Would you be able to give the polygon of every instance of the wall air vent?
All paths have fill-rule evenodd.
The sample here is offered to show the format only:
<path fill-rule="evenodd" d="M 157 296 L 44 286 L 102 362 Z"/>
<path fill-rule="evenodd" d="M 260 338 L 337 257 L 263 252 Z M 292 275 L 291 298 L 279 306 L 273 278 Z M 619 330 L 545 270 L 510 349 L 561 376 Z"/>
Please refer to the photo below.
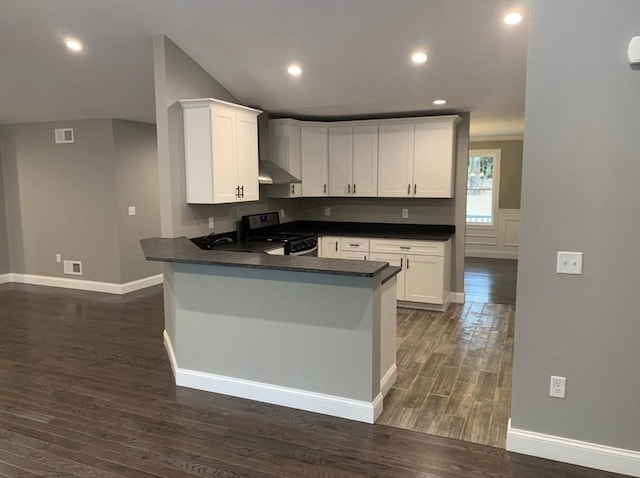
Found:
<path fill-rule="evenodd" d="M 62 143 L 74 143 L 74 133 L 72 128 L 66 128 L 62 129 L 55 129 L 55 144 Z"/>
<path fill-rule="evenodd" d="M 64 274 L 78 275 L 82 275 L 82 265 L 80 261 L 64 260 Z"/>

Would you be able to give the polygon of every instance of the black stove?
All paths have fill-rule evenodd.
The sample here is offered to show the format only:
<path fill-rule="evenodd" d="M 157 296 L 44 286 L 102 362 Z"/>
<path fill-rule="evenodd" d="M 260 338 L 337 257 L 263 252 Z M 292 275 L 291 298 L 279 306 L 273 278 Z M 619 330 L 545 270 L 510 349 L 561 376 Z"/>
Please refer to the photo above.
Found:
<path fill-rule="evenodd" d="M 317 255 L 318 239 L 316 234 L 305 233 L 285 232 L 279 230 L 280 226 L 279 214 L 276 210 L 275 212 L 243 216 L 241 221 L 242 233 L 245 241 L 258 241 L 283 243 L 285 252 L 285 255 L 308 255 L 312 256 Z"/>

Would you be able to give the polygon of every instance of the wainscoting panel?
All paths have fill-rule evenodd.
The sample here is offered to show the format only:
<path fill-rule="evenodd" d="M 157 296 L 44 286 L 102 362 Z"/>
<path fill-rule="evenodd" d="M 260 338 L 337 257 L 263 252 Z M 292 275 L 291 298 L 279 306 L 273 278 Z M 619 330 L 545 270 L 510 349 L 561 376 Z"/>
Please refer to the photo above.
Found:
<path fill-rule="evenodd" d="M 493 226 L 467 226 L 466 230 L 465 245 L 465 256 L 472 257 L 479 257 L 513 259 L 517 259 L 518 255 L 519 237 L 520 209 L 499 209 L 497 215 L 497 224 Z"/>

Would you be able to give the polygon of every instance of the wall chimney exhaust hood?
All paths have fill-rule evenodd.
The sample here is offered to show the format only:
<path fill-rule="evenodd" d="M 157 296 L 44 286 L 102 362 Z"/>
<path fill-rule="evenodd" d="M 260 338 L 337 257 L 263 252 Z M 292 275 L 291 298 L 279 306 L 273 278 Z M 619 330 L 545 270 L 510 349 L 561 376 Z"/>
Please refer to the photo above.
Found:
<path fill-rule="evenodd" d="M 297 178 L 270 160 L 259 160 L 259 171 L 258 176 L 259 180 L 259 184 L 282 184 L 301 183 L 301 179 Z"/>

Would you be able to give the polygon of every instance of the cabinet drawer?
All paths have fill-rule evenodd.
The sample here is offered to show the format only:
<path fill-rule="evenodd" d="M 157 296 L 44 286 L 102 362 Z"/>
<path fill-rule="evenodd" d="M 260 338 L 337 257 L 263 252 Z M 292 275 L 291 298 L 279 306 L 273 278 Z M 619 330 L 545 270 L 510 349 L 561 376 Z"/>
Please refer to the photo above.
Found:
<path fill-rule="evenodd" d="M 352 238 L 344 237 L 340 239 L 340 245 L 341 251 L 364 251 L 368 253 L 370 240 L 361 238 Z"/>
<path fill-rule="evenodd" d="M 341 260 L 342 259 L 359 260 L 367 260 L 368 252 L 364 251 L 342 251 L 340 255 Z"/>
<path fill-rule="evenodd" d="M 444 256 L 445 243 L 438 241 L 423 241 L 405 240 L 383 239 L 372 239 L 370 242 L 370 251 L 373 253 L 385 253 L 408 254 L 439 256 Z"/>

